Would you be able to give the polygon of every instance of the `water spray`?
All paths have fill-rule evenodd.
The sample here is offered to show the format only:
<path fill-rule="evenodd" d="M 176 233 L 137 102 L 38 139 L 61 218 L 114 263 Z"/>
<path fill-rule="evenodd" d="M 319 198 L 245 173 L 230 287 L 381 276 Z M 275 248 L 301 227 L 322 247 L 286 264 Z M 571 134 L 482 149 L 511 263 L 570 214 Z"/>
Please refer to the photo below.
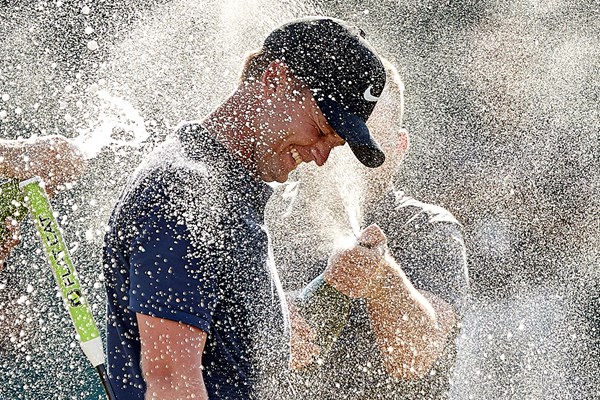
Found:
<path fill-rule="evenodd" d="M 38 176 L 18 184 L 24 193 L 25 201 L 29 209 L 43 246 L 48 261 L 51 267 L 66 308 L 74 325 L 81 348 L 88 359 L 95 368 L 99 375 L 109 400 L 116 399 L 108 380 L 105 365 L 103 346 L 99 332 L 93 318 L 89 304 L 84 297 L 77 273 L 71 261 L 70 256 L 41 180 Z"/>
<path fill-rule="evenodd" d="M 89 127 L 85 129 L 78 129 L 79 135 L 71 140 L 82 152 L 83 157 L 87 160 L 95 158 L 103 148 L 109 146 L 139 148 L 149 139 L 150 135 L 146 128 L 145 122 L 138 109 L 128 101 L 120 97 L 111 95 L 107 90 L 97 90 L 96 95 L 102 102 L 98 109 L 100 114 L 93 124 Z M 125 133 L 124 137 L 115 137 L 115 132 Z"/>

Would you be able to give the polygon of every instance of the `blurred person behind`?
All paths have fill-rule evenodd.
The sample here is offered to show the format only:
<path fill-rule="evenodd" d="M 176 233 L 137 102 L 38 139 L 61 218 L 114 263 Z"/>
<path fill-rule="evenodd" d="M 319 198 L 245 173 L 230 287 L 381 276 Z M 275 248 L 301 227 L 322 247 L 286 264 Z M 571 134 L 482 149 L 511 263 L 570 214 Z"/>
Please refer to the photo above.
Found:
<path fill-rule="evenodd" d="M 306 168 L 299 176 L 299 181 L 283 185 L 272 199 L 266 212 L 272 235 L 276 261 L 285 290 L 299 290 L 325 270 L 325 281 L 352 300 L 350 316 L 339 338 L 317 363 L 292 379 L 298 395 L 303 398 L 340 399 L 443 399 L 448 397 L 449 383 L 455 361 L 456 341 L 467 299 L 468 283 L 465 249 L 461 226 L 449 212 L 441 207 L 421 202 L 408 196 L 393 184 L 397 168 L 408 150 L 408 131 L 401 129 L 403 113 L 403 84 L 394 66 L 385 62 L 388 83 L 368 123 L 369 128 L 386 154 L 386 160 L 380 168 L 370 171 L 354 162 L 348 153 L 340 151 L 332 157 L 331 163 L 320 170 Z M 336 241 L 349 232 L 349 216 L 354 206 L 362 211 L 361 226 L 369 226 L 358 235 L 355 244 L 336 251 L 327 259 Z"/>

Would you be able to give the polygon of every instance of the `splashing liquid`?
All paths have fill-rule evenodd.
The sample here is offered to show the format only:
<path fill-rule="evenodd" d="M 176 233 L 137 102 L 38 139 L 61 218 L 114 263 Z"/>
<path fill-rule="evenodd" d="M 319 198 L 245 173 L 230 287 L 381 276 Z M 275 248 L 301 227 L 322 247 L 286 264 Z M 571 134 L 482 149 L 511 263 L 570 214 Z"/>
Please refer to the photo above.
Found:
<path fill-rule="evenodd" d="M 342 196 L 343 202 L 352 231 L 356 237 L 359 235 L 361 230 L 360 225 L 359 219 L 360 213 L 360 208 L 358 204 L 349 200 L 343 193 Z"/>
<path fill-rule="evenodd" d="M 363 187 L 352 169 L 349 171 L 343 168 L 336 168 L 337 171 L 342 173 L 337 181 L 338 190 L 352 232 L 356 238 L 359 235 L 361 230 L 361 208 L 360 206 L 363 189 Z"/>
<path fill-rule="evenodd" d="M 149 135 L 147 131 L 145 122 L 139 111 L 128 101 L 122 98 L 111 95 L 107 90 L 100 90 L 95 93 L 101 102 L 100 109 L 100 116 L 88 129 L 79 129 L 79 135 L 72 140 L 81 150 L 85 159 L 90 159 L 96 157 L 103 147 L 109 146 L 124 147 L 122 146 L 139 147 L 148 139 Z"/>

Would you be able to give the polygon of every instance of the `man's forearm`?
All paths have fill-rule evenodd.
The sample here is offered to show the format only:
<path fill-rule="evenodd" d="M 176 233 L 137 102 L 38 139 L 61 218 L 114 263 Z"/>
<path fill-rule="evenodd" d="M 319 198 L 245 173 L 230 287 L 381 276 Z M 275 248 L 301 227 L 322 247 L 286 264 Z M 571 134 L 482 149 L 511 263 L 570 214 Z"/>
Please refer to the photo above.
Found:
<path fill-rule="evenodd" d="M 444 342 L 455 320 L 448 318 L 452 310 L 442 309 L 444 302 L 432 304 L 425 296 L 416 289 L 391 257 L 387 256 L 385 260 L 386 264 L 379 280 L 379 284 L 372 297 L 368 299 L 368 308 L 371 322 L 382 357 L 387 369 L 392 375 L 405 379 L 415 379 L 425 375 L 442 352 Z"/>
<path fill-rule="evenodd" d="M 75 180 L 82 174 L 85 167 L 85 161 L 78 147 L 61 135 L 51 135 L 34 139 L 22 140 L 0 140 L 0 177 L 15 178 L 21 180 L 27 179 L 37 175 L 43 179 L 47 190 L 51 196 L 58 190 L 60 186 Z"/>
<path fill-rule="evenodd" d="M 146 389 L 145 400 L 181 399 L 190 399 L 207 400 L 208 396 L 206 388 L 201 374 L 188 375 L 163 373 L 157 373 L 149 375 L 145 374 Z"/>
<path fill-rule="evenodd" d="M 29 167 L 25 157 L 25 143 L 7 140 L 0 140 L 0 176 L 8 178 L 22 178 L 23 172 Z"/>
<path fill-rule="evenodd" d="M 456 319 L 450 318 L 440 318 L 445 304 L 450 311 L 452 307 L 441 299 L 433 304 L 415 288 L 391 255 L 386 251 L 386 237 L 377 225 L 371 225 L 363 231 L 357 239 L 357 244 L 334 254 L 329 260 L 324 276 L 325 280 L 339 291 L 350 297 L 366 299 L 371 323 L 382 358 L 388 372 L 399 378 L 408 379 L 418 378 L 425 375 L 442 352 L 444 343 Z M 454 315 L 451 310 L 448 315 Z"/>

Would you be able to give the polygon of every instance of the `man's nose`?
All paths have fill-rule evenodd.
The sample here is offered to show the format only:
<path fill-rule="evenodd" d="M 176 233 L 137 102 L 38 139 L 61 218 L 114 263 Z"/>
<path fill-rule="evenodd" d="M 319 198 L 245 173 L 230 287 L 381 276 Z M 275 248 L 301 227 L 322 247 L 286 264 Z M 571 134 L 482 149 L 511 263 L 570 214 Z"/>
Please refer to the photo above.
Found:
<path fill-rule="evenodd" d="M 332 146 L 325 142 L 322 141 L 317 143 L 311 148 L 311 152 L 314 160 L 317 165 L 320 166 L 324 165 L 328 158 L 332 149 Z"/>
<path fill-rule="evenodd" d="M 310 151 L 315 162 L 319 167 L 323 165 L 327 160 L 329 157 L 329 153 L 331 152 L 331 148 L 317 145 L 314 145 L 310 150 Z"/>
<path fill-rule="evenodd" d="M 328 158 L 331 152 L 334 147 L 342 146 L 346 142 L 337 135 L 328 135 L 322 139 L 317 142 L 312 146 L 311 151 L 313 158 L 318 166 L 324 165 Z"/>

